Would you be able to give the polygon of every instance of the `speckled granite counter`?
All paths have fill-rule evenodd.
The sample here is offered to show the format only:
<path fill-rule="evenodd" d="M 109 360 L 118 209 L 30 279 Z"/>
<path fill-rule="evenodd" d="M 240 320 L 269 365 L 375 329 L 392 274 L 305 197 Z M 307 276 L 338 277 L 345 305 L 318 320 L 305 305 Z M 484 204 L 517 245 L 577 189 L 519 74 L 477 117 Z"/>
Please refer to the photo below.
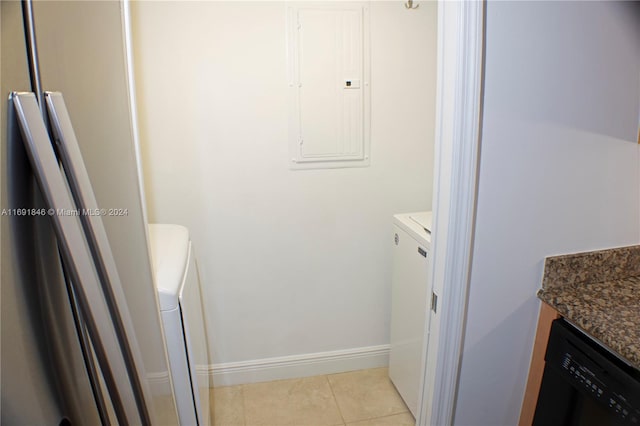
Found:
<path fill-rule="evenodd" d="M 550 257 L 546 259 L 542 288 L 538 293 L 538 297 L 555 309 L 563 316 L 630 362 L 636 368 L 640 369 L 640 245 L 628 247 L 562 256 Z"/>

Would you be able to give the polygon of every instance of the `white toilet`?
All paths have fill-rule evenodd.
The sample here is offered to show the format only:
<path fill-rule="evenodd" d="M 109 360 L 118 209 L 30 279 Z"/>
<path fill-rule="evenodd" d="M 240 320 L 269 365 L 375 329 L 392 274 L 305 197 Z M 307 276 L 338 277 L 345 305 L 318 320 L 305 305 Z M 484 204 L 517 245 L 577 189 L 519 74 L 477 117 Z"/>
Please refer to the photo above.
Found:
<path fill-rule="evenodd" d="M 200 288 L 194 256 L 192 252 L 188 229 L 182 226 L 165 224 L 149 224 L 149 235 L 153 265 L 162 320 L 164 328 L 171 377 L 176 401 L 180 426 L 208 426 L 210 422 L 209 403 L 208 350 L 200 292 Z"/>

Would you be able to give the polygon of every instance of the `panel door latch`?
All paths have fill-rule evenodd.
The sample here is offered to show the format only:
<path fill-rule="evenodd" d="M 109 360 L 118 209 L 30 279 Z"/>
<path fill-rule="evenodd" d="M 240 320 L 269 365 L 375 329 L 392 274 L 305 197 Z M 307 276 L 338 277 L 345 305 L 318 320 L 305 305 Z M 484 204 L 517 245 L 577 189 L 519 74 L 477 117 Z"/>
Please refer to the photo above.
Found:
<path fill-rule="evenodd" d="M 433 292 L 432 291 L 431 304 L 431 310 L 435 313 L 437 313 L 438 295 Z"/>

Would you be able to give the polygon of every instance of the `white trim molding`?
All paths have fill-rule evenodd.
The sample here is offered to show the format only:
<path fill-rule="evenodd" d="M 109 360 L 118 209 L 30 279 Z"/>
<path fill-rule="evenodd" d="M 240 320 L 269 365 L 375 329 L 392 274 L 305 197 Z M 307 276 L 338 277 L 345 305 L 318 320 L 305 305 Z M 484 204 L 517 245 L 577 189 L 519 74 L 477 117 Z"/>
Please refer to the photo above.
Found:
<path fill-rule="evenodd" d="M 389 345 L 380 345 L 342 350 L 253 360 L 215 364 L 209 366 L 209 376 L 215 386 L 224 386 L 269 381 L 338 373 L 362 369 L 382 367 L 388 366 L 389 352 Z"/>
<path fill-rule="evenodd" d="M 154 397 L 162 395 L 166 395 L 172 388 L 168 370 L 163 372 L 152 372 L 146 374 L 146 381 L 149 386 L 151 394 Z"/>
<path fill-rule="evenodd" d="M 453 424 L 465 322 L 467 294 L 470 272 L 474 230 L 482 99 L 484 30 L 484 3 L 480 1 L 440 1 L 438 5 L 438 79 L 437 88 L 434 187 L 434 231 L 432 280 L 434 293 L 439 294 L 438 314 L 432 312 L 431 329 L 440 331 L 433 334 L 425 346 L 425 368 L 417 423 L 421 426 Z"/>

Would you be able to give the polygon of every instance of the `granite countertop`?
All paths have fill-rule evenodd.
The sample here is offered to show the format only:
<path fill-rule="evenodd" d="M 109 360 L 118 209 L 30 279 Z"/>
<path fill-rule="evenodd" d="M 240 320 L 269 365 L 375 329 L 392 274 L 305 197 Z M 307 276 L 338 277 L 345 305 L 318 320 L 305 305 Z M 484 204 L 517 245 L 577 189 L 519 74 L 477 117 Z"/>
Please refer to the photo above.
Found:
<path fill-rule="evenodd" d="M 555 309 L 568 320 L 621 356 L 640 371 L 640 245 L 607 250 L 561 256 L 548 257 L 545 261 L 545 269 L 542 286 L 538 293 L 540 299 Z"/>

